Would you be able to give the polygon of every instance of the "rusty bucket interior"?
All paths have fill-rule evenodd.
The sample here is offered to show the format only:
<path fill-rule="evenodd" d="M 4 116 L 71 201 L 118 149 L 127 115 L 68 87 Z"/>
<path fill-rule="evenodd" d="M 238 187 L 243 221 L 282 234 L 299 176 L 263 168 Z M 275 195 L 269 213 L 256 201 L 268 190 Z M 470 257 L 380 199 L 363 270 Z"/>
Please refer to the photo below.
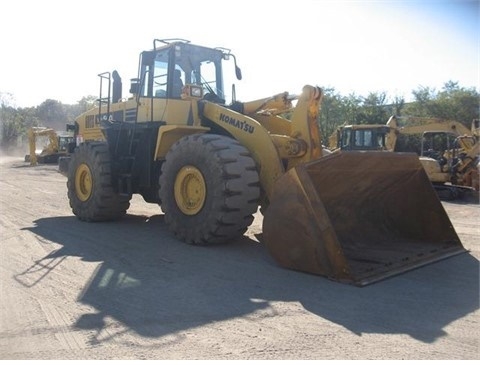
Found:
<path fill-rule="evenodd" d="M 280 265 L 292 269 L 325 276 L 333 280 L 363 286 L 466 251 L 456 233 L 451 222 L 420 163 L 417 155 L 413 154 L 381 152 L 339 152 L 291 169 L 276 181 L 269 205 L 264 215 L 263 238 L 271 254 Z"/>

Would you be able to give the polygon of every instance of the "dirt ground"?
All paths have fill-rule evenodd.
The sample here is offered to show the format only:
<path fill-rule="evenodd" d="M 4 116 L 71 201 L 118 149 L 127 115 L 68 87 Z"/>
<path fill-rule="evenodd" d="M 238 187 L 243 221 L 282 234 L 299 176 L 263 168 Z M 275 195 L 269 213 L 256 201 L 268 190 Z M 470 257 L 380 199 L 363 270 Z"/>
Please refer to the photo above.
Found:
<path fill-rule="evenodd" d="M 66 178 L 58 173 L 55 165 L 30 167 L 21 157 L 2 157 L 0 163 L 0 227 L 1 231 L 0 276 L 0 359 L 347 359 L 479 359 L 479 309 L 480 205 L 469 202 L 442 202 L 467 252 L 363 288 L 336 283 L 323 278 L 279 268 L 256 237 L 262 231 L 260 214 L 243 238 L 228 245 L 211 247 L 193 247 L 177 241 L 166 228 L 160 208 L 135 197 L 125 220 L 109 223 L 82 223 L 72 215 L 66 195 Z"/>

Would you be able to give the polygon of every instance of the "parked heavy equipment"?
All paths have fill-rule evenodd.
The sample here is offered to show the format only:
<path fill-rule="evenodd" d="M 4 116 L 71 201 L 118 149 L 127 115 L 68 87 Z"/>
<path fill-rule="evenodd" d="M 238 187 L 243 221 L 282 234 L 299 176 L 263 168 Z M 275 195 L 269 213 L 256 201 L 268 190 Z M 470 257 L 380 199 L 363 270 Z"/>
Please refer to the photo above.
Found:
<path fill-rule="evenodd" d="M 70 134 L 58 132 L 50 128 L 38 127 L 32 127 L 28 129 L 27 134 L 29 146 L 29 153 L 25 157 L 25 162 L 30 162 L 30 165 L 36 165 L 39 163 L 45 164 L 54 163 L 58 163 L 60 157 L 67 155 L 67 145 L 73 141 L 73 136 Z M 44 137 L 48 138 L 48 143 L 41 149 L 37 149 L 38 137 Z"/>
<path fill-rule="evenodd" d="M 419 159 L 435 189 L 442 198 L 449 199 L 454 199 L 472 191 L 479 192 L 479 156 L 480 152 L 479 143 L 479 120 L 473 120 L 470 130 L 460 122 L 431 118 L 407 118 L 415 123 L 400 127 L 396 116 L 392 116 L 385 125 L 373 125 L 365 124 L 340 126 L 329 139 L 329 146 L 331 150 L 368 151 L 376 150 L 381 151 L 395 151 L 396 146 L 399 135 L 420 135 Z"/>
<path fill-rule="evenodd" d="M 399 135 L 420 135 L 428 131 L 436 131 L 449 133 L 454 136 L 478 136 L 478 121 L 474 119 L 470 130 L 461 123 L 456 121 L 445 120 L 438 118 L 430 118 L 408 117 L 406 119 L 413 124 L 400 126 L 398 120 L 404 117 L 391 116 L 385 125 L 377 124 L 371 124 L 343 125 L 337 128 L 335 132 L 329 137 L 329 149 L 333 151 L 338 149 L 345 150 L 353 150 L 360 151 L 373 150 L 394 151 L 396 146 L 397 140 Z"/>
<path fill-rule="evenodd" d="M 319 87 L 306 85 L 299 96 L 285 92 L 252 102 L 226 101 L 222 63 L 233 59 L 237 80 L 242 78 L 233 53 L 223 48 L 208 48 L 180 40 L 154 40 L 153 49 L 140 53 L 138 77 L 131 81 L 131 97 L 124 100 L 113 79 L 113 103 L 110 97 L 110 73 L 100 74 L 101 88 L 107 86 L 107 96 L 100 92 L 99 107 L 80 115 L 76 120 L 76 140 L 80 142 L 71 156 L 67 180 L 68 196 L 73 212 L 80 220 L 93 222 L 118 219 L 126 214 L 132 194 L 141 194 L 146 201 L 160 204 L 168 227 L 181 240 L 194 245 L 205 245 L 231 242 L 245 233 L 259 207 L 264 216 L 262 241 L 279 264 L 287 268 L 322 275 L 334 280 L 362 286 L 465 251 L 450 221 L 415 154 L 341 152 L 324 156 L 317 120 L 323 93 Z M 179 95 L 176 84 L 180 80 L 183 85 Z"/>

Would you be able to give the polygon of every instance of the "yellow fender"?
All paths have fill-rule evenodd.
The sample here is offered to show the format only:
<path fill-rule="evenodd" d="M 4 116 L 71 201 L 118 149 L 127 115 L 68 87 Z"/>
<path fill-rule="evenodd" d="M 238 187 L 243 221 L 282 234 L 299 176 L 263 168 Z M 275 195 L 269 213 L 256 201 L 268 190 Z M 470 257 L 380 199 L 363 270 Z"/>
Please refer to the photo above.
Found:
<path fill-rule="evenodd" d="M 207 132 L 211 129 L 207 127 L 196 126 L 180 125 L 164 125 L 159 128 L 157 139 L 155 154 L 155 160 L 159 160 L 164 159 L 173 144 L 181 138 L 188 135 L 199 133 L 203 133 Z"/>

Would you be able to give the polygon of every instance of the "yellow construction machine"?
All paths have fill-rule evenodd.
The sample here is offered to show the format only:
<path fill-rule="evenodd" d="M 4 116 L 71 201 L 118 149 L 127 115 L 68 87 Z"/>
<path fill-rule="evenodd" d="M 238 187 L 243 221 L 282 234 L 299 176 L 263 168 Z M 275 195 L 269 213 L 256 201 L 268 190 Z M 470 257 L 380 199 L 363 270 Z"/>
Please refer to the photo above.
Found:
<path fill-rule="evenodd" d="M 415 154 L 341 152 L 336 154 L 324 154 L 317 119 L 323 94 L 320 88 L 306 85 L 299 96 L 285 92 L 252 102 L 226 101 L 222 64 L 232 65 L 238 80 L 242 78 L 233 53 L 223 48 L 207 48 L 182 40 L 154 40 L 152 50 L 141 52 L 137 79 L 132 79 L 129 98 L 122 98 L 118 72 L 99 74 L 106 94 L 100 92 L 99 107 L 80 115 L 75 122 L 77 146 L 69 162 L 67 187 L 69 201 L 74 214 L 81 220 L 93 222 L 118 219 L 126 214 L 132 194 L 141 194 L 146 201 L 160 204 L 168 227 L 180 240 L 195 245 L 226 243 L 244 235 L 260 205 L 264 217 L 262 241 L 279 264 L 287 268 L 325 276 L 334 280 L 362 286 L 465 251 L 450 221 Z M 113 92 L 110 98 L 110 77 L 113 76 Z"/>
<path fill-rule="evenodd" d="M 398 117 L 392 116 L 385 125 L 371 125 L 367 124 L 353 125 L 344 125 L 338 128 L 329 138 L 329 148 L 333 151 L 343 150 L 354 151 L 395 151 L 397 140 L 400 135 L 420 135 L 419 159 L 434 187 L 441 197 L 448 199 L 454 199 L 472 191 L 479 192 L 479 166 L 480 144 L 479 121 L 474 119 L 470 130 L 460 122 L 431 118 L 407 117 L 409 124 L 399 126 Z"/>
<path fill-rule="evenodd" d="M 28 129 L 27 134 L 29 146 L 29 153 L 25 157 L 25 162 L 30 162 L 31 165 L 37 165 L 37 163 L 43 163 L 47 164 L 52 163 L 57 163 L 60 157 L 65 156 L 67 153 L 68 144 L 73 142 L 73 136 L 65 133 L 58 132 L 50 128 L 38 127 L 32 127 Z M 48 138 L 48 143 L 41 149 L 37 149 L 38 140 L 43 137 Z"/>
<path fill-rule="evenodd" d="M 461 123 L 456 121 L 445 120 L 438 118 L 403 117 L 391 116 L 385 125 L 377 124 L 371 124 L 343 125 L 337 128 L 335 132 L 329 137 L 329 149 L 333 151 L 338 149 L 345 150 L 355 150 L 360 151 L 373 150 L 394 151 L 396 146 L 397 140 L 399 135 L 419 135 L 425 132 L 430 132 L 435 131 L 449 133 L 455 137 L 462 136 L 479 136 L 477 120 L 473 121 L 470 130 Z M 408 120 L 409 124 L 400 126 L 398 122 L 399 118 Z"/>

